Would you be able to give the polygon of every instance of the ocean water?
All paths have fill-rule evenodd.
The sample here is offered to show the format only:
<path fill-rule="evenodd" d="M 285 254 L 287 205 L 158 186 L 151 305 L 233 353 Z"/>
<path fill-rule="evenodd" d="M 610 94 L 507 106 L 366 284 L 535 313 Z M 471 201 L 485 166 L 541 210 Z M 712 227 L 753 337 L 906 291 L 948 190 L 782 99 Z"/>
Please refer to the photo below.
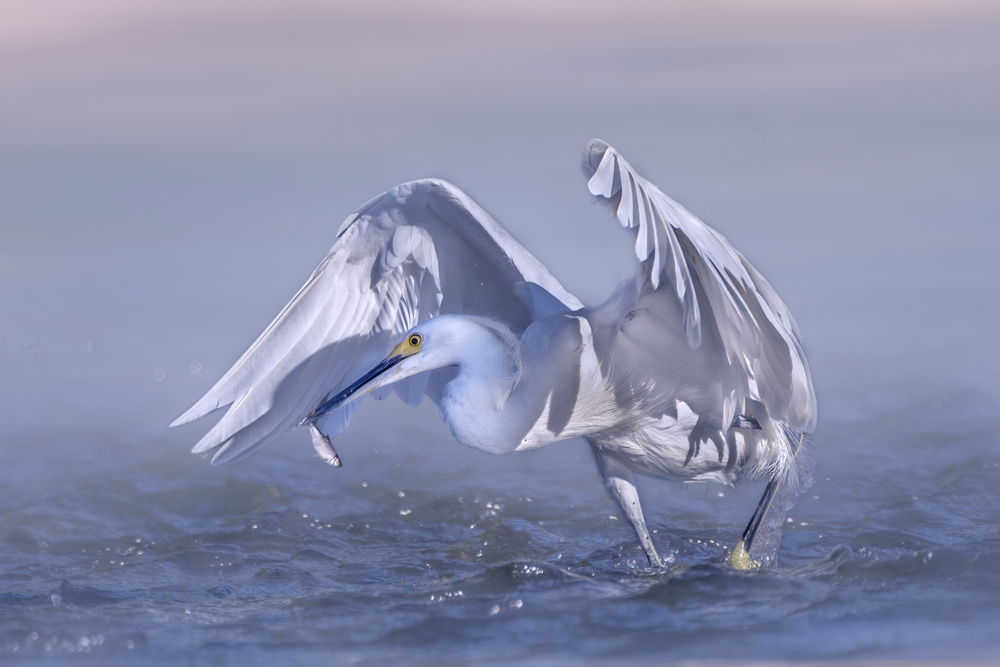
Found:
<path fill-rule="evenodd" d="M 759 488 L 733 492 L 722 487 L 646 483 L 642 491 L 656 542 L 677 559 L 666 571 L 650 571 L 630 528 L 604 492 L 584 444 L 570 442 L 506 459 L 458 449 L 435 428 L 401 428 L 375 436 L 377 421 L 341 442 L 344 469 L 330 469 L 311 454 L 305 438 L 231 469 L 217 469 L 186 455 L 173 434 L 151 433 L 119 439 L 111 432 L 4 440 L 18 452 L 5 462 L 0 544 L 0 648 L 5 662 L 47 659 L 85 664 L 235 664 L 389 662 L 402 664 L 683 660 L 996 659 L 997 652 L 1000 457 L 989 423 L 995 413 L 959 394 L 920 411 L 897 404 L 826 428 L 810 444 L 816 463 L 815 477 L 786 518 L 777 564 L 763 571 L 736 572 L 721 562 L 752 510 Z"/>

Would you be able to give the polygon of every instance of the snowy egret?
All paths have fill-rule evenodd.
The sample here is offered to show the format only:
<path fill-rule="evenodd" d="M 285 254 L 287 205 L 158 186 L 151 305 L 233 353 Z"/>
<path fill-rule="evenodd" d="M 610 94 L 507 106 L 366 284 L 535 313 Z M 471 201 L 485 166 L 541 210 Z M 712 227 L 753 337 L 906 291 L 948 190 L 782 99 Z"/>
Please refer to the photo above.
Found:
<path fill-rule="evenodd" d="M 608 203 L 622 225 L 634 233 L 638 268 L 603 305 L 587 308 L 458 187 L 437 179 L 405 183 L 370 201 L 345 221 L 330 252 L 295 297 L 216 385 L 171 425 L 189 422 L 228 404 L 226 413 L 192 449 L 197 453 L 213 452 L 213 464 L 245 458 L 291 427 L 308 426 L 316 452 L 331 465 L 341 465 L 330 439 L 343 430 L 367 392 L 381 397 L 393 390 L 413 406 L 426 394 L 440 406 L 440 416 L 460 443 L 496 454 L 529 449 L 575 436 L 589 441 L 605 483 L 635 529 L 651 565 L 662 564 L 645 524 L 633 472 L 685 481 L 735 482 L 749 477 L 769 480 L 756 512 L 728 561 L 736 568 L 756 567 L 752 542 L 780 483 L 795 475 L 795 455 L 803 435 L 815 426 L 816 402 L 809 370 L 793 318 L 769 284 L 725 239 L 636 173 L 617 151 L 600 140 L 590 140 L 582 162 L 591 194 Z"/>

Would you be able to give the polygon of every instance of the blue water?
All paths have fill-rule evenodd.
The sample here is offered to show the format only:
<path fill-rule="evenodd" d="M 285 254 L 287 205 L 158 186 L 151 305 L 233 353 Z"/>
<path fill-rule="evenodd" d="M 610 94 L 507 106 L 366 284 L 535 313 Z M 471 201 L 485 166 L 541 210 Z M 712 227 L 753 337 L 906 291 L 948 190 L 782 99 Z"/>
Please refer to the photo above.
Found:
<path fill-rule="evenodd" d="M 431 663 L 444 661 L 758 659 L 996 659 L 996 613 L 1000 611 L 999 454 L 991 431 L 965 424 L 987 421 L 984 406 L 956 406 L 972 397 L 958 396 L 931 412 L 906 409 L 829 427 L 814 440 L 815 479 L 787 518 L 777 566 L 758 572 L 736 572 L 717 562 L 737 538 L 760 489 L 734 493 L 721 487 L 644 484 L 646 511 L 660 546 L 678 559 L 666 572 L 649 572 L 631 530 L 602 490 L 585 445 L 572 442 L 505 460 L 462 449 L 433 436 L 345 437 L 343 470 L 330 469 L 310 454 L 305 440 L 230 469 L 214 469 L 184 454 L 171 433 L 114 442 L 89 436 L 6 442 L 22 453 L 4 467 L 4 497 L 0 525 L 0 649 L 4 659 L 85 656 L 94 664 L 181 661 L 257 664 L 353 661 Z"/>

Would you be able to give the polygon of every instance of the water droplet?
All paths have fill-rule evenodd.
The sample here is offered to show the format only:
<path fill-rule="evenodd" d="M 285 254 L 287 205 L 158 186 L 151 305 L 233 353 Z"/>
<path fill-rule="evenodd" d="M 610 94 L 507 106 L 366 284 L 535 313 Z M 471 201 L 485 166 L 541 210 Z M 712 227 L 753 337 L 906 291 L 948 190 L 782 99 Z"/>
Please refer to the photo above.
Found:
<path fill-rule="evenodd" d="M 188 369 L 191 374 L 196 375 L 201 372 L 202 368 L 201 362 L 197 360 L 192 360 L 189 365 Z"/>
<path fill-rule="evenodd" d="M 156 368 L 153 373 L 153 380 L 158 383 L 164 381 L 166 376 L 164 369 L 160 368 Z"/>

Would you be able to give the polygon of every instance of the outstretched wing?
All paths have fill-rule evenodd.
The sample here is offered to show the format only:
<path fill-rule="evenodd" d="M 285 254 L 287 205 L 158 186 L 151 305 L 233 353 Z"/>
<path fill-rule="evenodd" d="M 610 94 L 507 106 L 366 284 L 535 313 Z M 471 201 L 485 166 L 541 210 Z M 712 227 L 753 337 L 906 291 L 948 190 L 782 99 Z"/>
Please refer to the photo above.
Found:
<path fill-rule="evenodd" d="M 810 374 L 797 328 L 788 310 L 769 284 L 727 240 L 639 175 L 615 149 L 595 138 L 587 146 L 583 164 L 591 194 L 609 200 L 621 224 L 636 234 L 635 250 L 650 289 L 669 289 L 675 292 L 683 314 L 683 326 L 691 349 L 700 347 L 705 319 L 711 318 L 719 333 L 730 366 L 724 380 L 724 423 L 729 423 L 748 398 L 763 404 L 769 416 L 798 431 L 810 431 L 815 427 L 816 403 Z"/>
<path fill-rule="evenodd" d="M 365 205 L 343 223 L 333 248 L 298 293 L 220 381 L 206 395 L 170 425 L 186 423 L 228 405 L 226 413 L 192 450 L 197 453 L 214 451 L 213 464 L 243 459 L 300 421 L 328 395 L 342 389 L 381 359 L 404 332 L 427 318 L 444 313 L 476 314 L 503 321 L 515 332 L 523 331 L 535 318 L 558 309 L 582 306 L 538 261 L 461 190 L 442 180 L 420 180 L 396 187 Z M 413 405 L 427 392 L 437 399 L 441 388 L 426 373 L 396 384 L 395 391 Z M 352 402 L 324 416 L 317 426 L 331 437 L 344 429 L 360 401 Z"/>

